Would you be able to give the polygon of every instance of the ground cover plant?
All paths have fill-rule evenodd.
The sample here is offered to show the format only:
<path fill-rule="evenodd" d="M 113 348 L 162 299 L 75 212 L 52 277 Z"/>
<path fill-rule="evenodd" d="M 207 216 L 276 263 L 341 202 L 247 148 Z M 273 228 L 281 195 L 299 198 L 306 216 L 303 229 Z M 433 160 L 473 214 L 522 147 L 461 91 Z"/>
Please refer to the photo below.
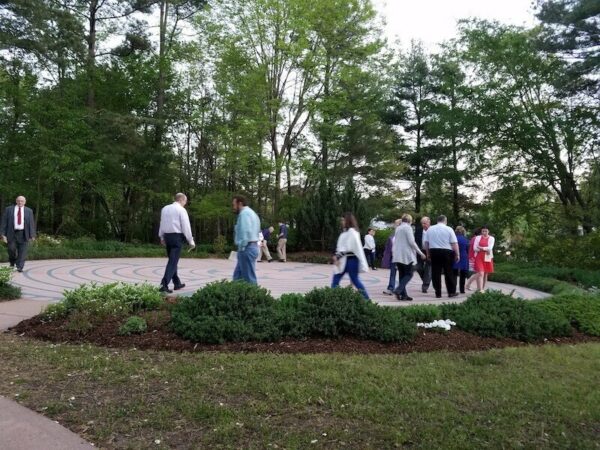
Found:
<path fill-rule="evenodd" d="M 583 333 L 594 336 L 600 336 L 600 295 L 585 295 L 573 293 L 556 296 L 544 301 L 536 302 L 535 306 L 542 310 L 547 311 L 562 316 L 567 320 L 576 328 Z"/>
<path fill-rule="evenodd" d="M 8 266 L 0 266 L 0 301 L 17 299 L 21 297 L 21 289 L 18 287 L 11 284 L 10 282 L 14 273 L 14 269 Z"/>

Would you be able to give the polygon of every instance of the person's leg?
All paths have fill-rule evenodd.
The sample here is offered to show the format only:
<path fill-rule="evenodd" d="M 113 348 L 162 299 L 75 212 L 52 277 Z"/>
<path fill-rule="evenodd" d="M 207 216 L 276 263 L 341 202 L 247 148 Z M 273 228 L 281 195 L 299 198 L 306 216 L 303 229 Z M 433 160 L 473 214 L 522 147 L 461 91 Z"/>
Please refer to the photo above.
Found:
<path fill-rule="evenodd" d="M 277 245 L 277 250 L 278 258 L 280 261 L 283 260 L 283 252 L 282 254 L 283 248 L 283 239 L 279 239 Z"/>
<path fill-rule="evenodd" d="M 239 256 L 240 252 L 238 250 L 237 254 L 238 256 L 237 258 L 237 262 L 234 270 L 233 277 L 233 281 L 237 281 L 242 280 L 242 273 L 241 269 Z"/>
<path fill-rule="evenodd" d="M 455 285 L 458 285 L 458 281 L 461 274 L 462 273 L 460 269 L 453 269 L 453 271 L 452 271 L 455 282 Z"/>
<path fill-rule="evenodd" d="M 370 300 L 367 292 L 365 287 L 361 281 L 359 277 L 359 263 L 358 258 L 349 258 L 346 265 L 346 271 L 348 272 L 350 279 L 352 283 L 356 288 L 363 296 L 366 300 Z"/>
<path fill-rule="evenodd" d="M 426 260 L 427 261 L 423 261 L 423 265 L 422 288 L 422 292 L 426 294 L 432 281 L 432 267 L 431 262 Z"/>
<path fill-rule="evenodd" d="M 332 281 L 331 287 L 334 288 L 338 287 L 344 275 L 347 273 L 348 269 L 348 265 L 347 263 L 349 258 L 347 258 L 345 267 L 343 272 L 336 274 L 334 274 Z"/>
<path fill-rule="evenodd" d="M 283 261 L 287 261 L 287 239 L 283 239 L 280 241 L 284 242 L 282 244 L 282 249 Z"/>
<path fill-rule="evenodd" d="M 246 262 L 246 264 L 242 265 L 242 276 L 248 283 L 256 285 L 257 284 L 256 269 L 256 261 L 258 253 L 258 247 L 254 244 L 250 244 L 244 251 Z"/>
<path fill-rule="evenodd" d="M 444 251 L 443 255 L 444 257 L 443 261 L 444 265 L 443 267 L 445 283 L 448 295 L 456 295 L 456 278 L 453 273 L 454 253 L 451 251 Z"/>
<path fill-rule="evenodd" d="M 461 270 L 460 273 L 460 293 L 464 294 L 465 292 L 465 285 L 468 272 L 467 270 Z"/>
<path fill-rule="evenodd" d="M 168 261 L 162 283 L 163 287 L 168 287 L 174 276 L 177 272 L 177 267 L 182 247 L 181 237 L 177 235 L 165 235 L 165 241 L 167 249 L 168 257 Z"/>
<path fill-rule="evenodd" d="M 395 281 L 397 271 L 396 264 L 397 263 L 391 263 L 390 268 L 390 273 L 388 285 L 387 290 L 392 292 L 395 290 L 396 280 Z"/>
<path fill-rule="evenodd" d="M 488 273 L 483 273 L 482 276 L 482 290 L 485 290 L 487 285 L 488 277 Z"/>
<path fill-rule="evenodd" d="M 267 244 L 265 242 L 265 244 L 262 248 L 262 250 L 264 254 L 269 262 L 273 259 L 271 255 Z"/>
<path fill-rule="evenodd" d="M 477 291 L 482 291 L 483 273 L 484 272 L 477 272 L 476 285 L 477 283 Z"/>
<path fill-rule="evenodd" d="M 468 290 L 472 290 L 471 287 L 472 283 L 476 281 L 479 273 L 475 272 L 471 274 L 466 283 L 466 289 Z"/>
<path fill-rule="evenodd" d="M 402 299 L 408 299 L 409 297 L 405 288 L 412 278 L 413 274 L 413 269 L 412 264 L 408 265 L 399 263 L 398 265 L 399 279 L 399 283 L 396 291 Z"/>
<path fill-rule="evenodd" d="M 17 256 L 16 265 L 17 269 L 22 271 L 23 270 L 27 254 L 28 247 L 28 243 L 23 236 L 21 240 L 17 242 Z"/>
<path fill-rule="evenodd" d="M 437 297 L 441 297 L 441 275 L 443 268 L 443 258 L 438 249 L 432 249 L 430 252 L 431 256 L 432 282 L 436 296 Z"/>
<path fill-rule="evenodd" d="M 8 255 L 9 261 L 10 266 L 13 267 L 15 266 L 17 259 L 17 244 L 15 239 L 14 238 L 10 240 L 9 239 L 7 246 Z"/>

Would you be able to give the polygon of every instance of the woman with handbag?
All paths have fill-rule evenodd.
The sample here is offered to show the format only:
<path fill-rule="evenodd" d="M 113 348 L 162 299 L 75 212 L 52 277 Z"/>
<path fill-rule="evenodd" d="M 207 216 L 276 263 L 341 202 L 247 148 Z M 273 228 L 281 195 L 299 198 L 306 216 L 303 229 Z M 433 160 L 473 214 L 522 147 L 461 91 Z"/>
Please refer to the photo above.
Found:
<path fill-rule="evenodd" d="M 486 225 L 481 228 L 481 235 L 476 237 L 473 244 L 474 258 L 474 267 L 477 277 L 478 290 L 485 290 L 488 279 L 488 275 L 494 271 L 493 258 L 493 250 L 495 242 L 495 238 L 489 234 L 489 229 Z"/>

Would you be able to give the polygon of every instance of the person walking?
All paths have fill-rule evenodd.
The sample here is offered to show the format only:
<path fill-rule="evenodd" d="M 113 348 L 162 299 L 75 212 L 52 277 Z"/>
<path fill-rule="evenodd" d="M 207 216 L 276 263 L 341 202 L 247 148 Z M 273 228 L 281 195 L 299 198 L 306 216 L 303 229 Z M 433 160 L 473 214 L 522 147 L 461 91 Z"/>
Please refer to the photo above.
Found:
<path fill-rule="evenodd" d="M 397 298 L 402 301 L 411 301 L 414 299 L 408 295 L 406 288 L 412 277 L 417 260 L 417 253 L 423 260 L 427 256 L 421 251 L 416 243 L 412 227 L 412 216 L 408 214 L 404 214 L 401 219 L 401 224 L 396 229 L 393 250 L 393 261 L 397 268 L 398 276 L 398 285 L 394 291 Z"/>
<path fill-rule="evenodd" d="M 396 275 L 397 271 L 396 264 L 393 263 L 393 245 L 395 241 L 395 231 L 401 223 L 401 219 L 396 219 L 393 226 L 393 231 L 387 240 L 385 246 L 381 264 L 382 268 L 390 269 L 389 279 L 387 289 L 383 291 L 383 294 L 388 295 L 393 295 L 395 290 L 396 282 Z"/>
<path fill-rule="evenodd" d="M 195 248 L 195 243 L 193 237 L 188 213 L 184 206 L 187 204 L 187 196 L 182 193 L 177 193 L 173 203 L 164 207 L 161 211 L 161 218 L 159 230 L 159 237 L 162 245 L 166 247 L 166 251 L 168 260 L 164 275 L 161 281 L 160 292 L 170 293 L 174 292 L 168 287 L 172 280 L 176 291 L 185 287 L 178 275 L 178 264 L 182 248 L 186 241 L 189 245 L 191 249 Z"/>
<path fill-rule="evenodd" d="M 465 294 L 465 284 L 469 271 L 469 256 L 468 258 L 470 242 L 465 235 L 467 230 L 462 226 L 457 226 L 455 230 L 460 256 L 460 260 L 454 263 L 453 270 L 456 284 L 459 280 L 460 293 Z"/>
<path fill-rule="evenodd" d="M 365 256 L 369 265 L 372 270 L 376 270 L 375 265 L 376 244 L 374 238 L 375 232 L 376 232 L 373 228 L 369 228 L 367 233 L 365 236 L 365 243 L 363 248 L 364 250 Z"/>
<path fill-rule="evenodd" d="M 471 286 L 474 281 L 477 283 L 477 289 L 481 291 L 481 283 L 478 276 L 477 272 L 475 270 L 475 259 L 474 244 L 477 236 L 480 236 L 481 232 L 481 228 L 479 227 L 474 229 L 469 244 L 468 254 L 469 262 L 469 270 L 471 273 L 471 275 L 467 281 L 466 286 L 466 290 L 472 291 Z"/>
<path fill-rule="evenodd" d="M 368 272 L 369 268 L 366 260 L 362 245 L 358 225 L 355 216 L 347 211 L 341 219 L 341 223 L 343 231 L 340 235 L 337 242 L 335 254 L 333 258 L 334 266 L 334 274 L 331 286 L 333 288 L 338 287 L 344 275 L 348 274 L 352 283 L 363 296 L 366 300 L 370 299 L 365 287 L 359 277 L 359 272 Z"/>
<path fill-rule="evenodd" d="M 478 278 L 478 289 L 484 291 L 487 283 L 489 273 L 494 273 L 493 256 L 493 250 L 495 242 L 495 238 L 489 234 L 489 229 L 486 225 L 481 228 L 481 235 L 476 237 L 473 245 L 474 253 L 474 269 Z"/>
<path fill-rule="evenodd" d="M 233 212 L 238 215 L 235 227 L 234 242 L 237 247 L 237 262 L 233 276 L 233 281 L 243 280 L 251 284 L 257 284 L 256 271 L 256 263 L 259 253 L 257 242 L 260 231 L 260 220 L 258 216 L 247 204 L 246 199 L 242 196 L 235 196 L 233 199 Z"/>
<path fill-rule="evenodd" d="M 421 289 L 422 293 L 427 293 L 431 282 L 432 274 L 430 261 L 427 259 L 417 259 L 416 270 L 422 281 L 422 285 Z M 425 216 L 421 218 L 420 224 L 421 226 L 416 228 L 415 233 L 415 240 L 420 250 L 424 253 L 423 242 L 423 238 L 431 225 L 430 217 Z"/>
<path fill-rule="evenodd" d="M 447 224 L 447 219 L 445 215 L 440 215 L 437 220 L 437 224 L 429 228 L 425 234 L 423 240 L 423 245 L 426 251 L 428 259 L 431 261 L 432 271 L 432 282 L 435 292 L 437 298 L 441 298 L 441 276 L 443 271 L 447 292 L 449 297 L 457 297 L 455 279 L 453 273 L 453 263 L 460 261 L 460 255 L 456 236 L 453 230 Z"/>
<path fill-rule="evenodd" d="M 8 255 L 10 267 L 16 267 L 18 272 L 23 272 L 27 254 L 29 242 L 35 240 L 36 236 L 36 226 L 33 212 L 30 207 L 26 207 L 26 198 L 23 196 L 18 196 L 15 201 L 15 205 L 12 205 L 6 208 L 1 219 L 0 230 L 0 234 L 3 242 L 7 244 Z"/>
<path fill-rule="evenodd" d="M 278 257 L 280 262 L 286 262 L 287 258 L 286 248 L 287 244 L 288 234 L 288 227 L 285 221 L 279 221 L 279 227 L 278 242 L 277 249 Z"/>
<path fill-rule="evenodd" d="M 266 257 L 269 264 L 273 259 L 271 255 L 268 247 L 268 243 L 271 236 L 275 228 L 271 226 L 262 230 L 262 235 L 263 239 L 261 243 L 258 260 L 258 263 L 262 261 L 263 256 Z"/>

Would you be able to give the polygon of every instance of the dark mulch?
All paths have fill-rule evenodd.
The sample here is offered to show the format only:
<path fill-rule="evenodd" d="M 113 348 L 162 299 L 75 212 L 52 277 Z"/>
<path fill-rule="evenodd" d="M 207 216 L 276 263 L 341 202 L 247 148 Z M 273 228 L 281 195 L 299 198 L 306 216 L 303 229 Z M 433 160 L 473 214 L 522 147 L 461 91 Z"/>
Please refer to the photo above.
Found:
<path fill-rule="evenodd" d="M 103 322 L 87 333 L 82 333 L 67 329 L 67 320 L 59 320 L 51 322 L 42 322 L 39 317 L 25 320 L 10 330 L 16 333 L 25 336 L 57 343 L 88 343 L 109 347 L 160 350 L 205 352 L 209 351 L 230 352 L 307 353 L 398 354 L 416 352 L 447 351 L 457 352 L 472 351 L 479 351 L 498 348 L 523 346 L 528 344 L 512 339 L 485 338 L 454 329 L 450 332 L 420 331 L 413 342 L 392 344 L 348 338 L 338 339 L 283 340 L 279 342 L 271 343 L 250 342 L 244 343 L 230 343 L 218 345 L 196 344 L 179 337 L 167 329 L 168 316 L 160 313 L 146 313 L 149 331 L 141 335 L 121 336 L 117 333 L 123 319 L 112 318 Z M 600 342 L 600 338 L 589 336 L 576 332 L 571 337 L 550 339 L 536 344 L 575 344 L 585 342 Z"/>

